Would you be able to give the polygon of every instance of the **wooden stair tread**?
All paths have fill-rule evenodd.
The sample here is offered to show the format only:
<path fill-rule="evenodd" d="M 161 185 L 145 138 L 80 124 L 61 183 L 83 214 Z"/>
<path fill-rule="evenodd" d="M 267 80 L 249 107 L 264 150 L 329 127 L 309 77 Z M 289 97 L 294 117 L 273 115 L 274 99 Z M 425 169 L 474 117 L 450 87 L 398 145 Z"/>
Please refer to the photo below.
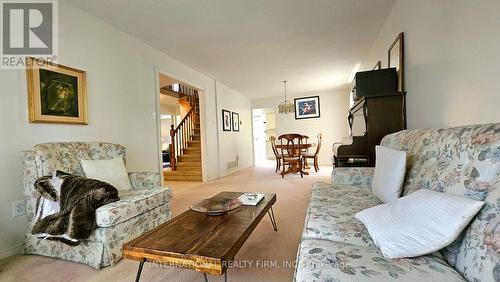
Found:
<path fill-rule="evenodd" d="M 177 167 L 197 167 L 201 168 L 201 162 L 195 162 L 181 161 L 176 164 Z"/>
<path fill-rule="evenodd" d="M 195 160 L 201 160 L 201 154 L 185 154 L 178 156 L 179 160 L 179 162 L 182 162 L 182 160 L 186 159 L 190 160 L 188 159 Z"/>
<path fill-rule="evenodd" d="M 176 167 L 176 170 L 173 172 L 189 172 L 197 175 L 202 173 L 202 171 L 201 167 Z"/>
<path fill-rule="evenodd" d="M 202 172 L 200 171 L 181 171 L 178 170 L 174 171 L 164 171 L 164 176 L 174 175 L 178 175 L 195 176 L 201 176 Z"/>
<path fill-rule="evenodd" d="M 170 175 L 172 176 L 164 177 L 164 180 L 169 181 L 202 181 L 202 176 L 190 176 Z"/>

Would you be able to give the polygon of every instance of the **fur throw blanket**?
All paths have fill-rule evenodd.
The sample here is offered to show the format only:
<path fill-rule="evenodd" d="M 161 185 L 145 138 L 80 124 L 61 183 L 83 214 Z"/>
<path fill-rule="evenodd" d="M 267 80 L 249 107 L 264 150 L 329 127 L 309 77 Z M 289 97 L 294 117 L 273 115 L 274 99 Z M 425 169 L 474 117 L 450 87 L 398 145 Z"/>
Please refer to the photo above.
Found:
<path fill-rule="evenodd" d="M 66 173 L 58 170 L 53 176 L 47 176 L 39 178 L 35 183 L 35 188 L 41 195 L 46 200 L 58 203 L 59 211 L 48 215 L 42 218 L 41 212 L 31 231 L 32 234 L 41 234 L 48 239 L 57 240 L 73 245 L 78 245 L 81 240 L 88 239 L 91 234 L 96 227 L 95 214 L 96 209 L 106 204 L 119 200 L 117 189 L 108 183 L 100 181 Z M 37 212 L 40 207 L 40 199 L 37 205 Z"/>

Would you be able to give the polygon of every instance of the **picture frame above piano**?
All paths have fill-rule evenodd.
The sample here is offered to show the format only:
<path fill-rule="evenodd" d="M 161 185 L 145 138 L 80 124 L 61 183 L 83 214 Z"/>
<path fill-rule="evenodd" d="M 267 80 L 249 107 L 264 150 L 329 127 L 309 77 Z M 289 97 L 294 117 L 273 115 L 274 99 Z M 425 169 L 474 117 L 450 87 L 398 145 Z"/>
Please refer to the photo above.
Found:
<path fill-rule="evenodd" d="M 404 81 L 404 36 L 403 32 L 400 32 L 394 41 L 391 45 L 388 50 L 388 68 L 396 68 L 397 73 L 398 77 L 398 91 L 403 93 L 405 88 Z"/>

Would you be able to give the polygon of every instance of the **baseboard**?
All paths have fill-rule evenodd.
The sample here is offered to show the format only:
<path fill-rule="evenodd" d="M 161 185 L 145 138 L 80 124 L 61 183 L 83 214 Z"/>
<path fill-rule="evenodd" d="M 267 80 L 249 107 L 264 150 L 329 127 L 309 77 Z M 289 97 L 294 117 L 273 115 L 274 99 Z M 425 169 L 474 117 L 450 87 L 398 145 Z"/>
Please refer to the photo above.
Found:
<path fill-rule="evenodd" d="M 219 179 L 222 178 L 226 177 L 240 171 L 241 170 L 246 169 L 254 166 L 253 165 L 253 164 L 245 166 L 241 167 L 239 167 L 229 170 L 231 171 L 226 171 L 222 174 L 220 175 Z"/>
<path fill-rule="evenodd" d="M 23 243 L 19 243 L 11 247 L 1 250 L 0 251 L 0 259 L 3 259 L 17 254 L 21 253 L 22 247 L 23 247 Z"/>

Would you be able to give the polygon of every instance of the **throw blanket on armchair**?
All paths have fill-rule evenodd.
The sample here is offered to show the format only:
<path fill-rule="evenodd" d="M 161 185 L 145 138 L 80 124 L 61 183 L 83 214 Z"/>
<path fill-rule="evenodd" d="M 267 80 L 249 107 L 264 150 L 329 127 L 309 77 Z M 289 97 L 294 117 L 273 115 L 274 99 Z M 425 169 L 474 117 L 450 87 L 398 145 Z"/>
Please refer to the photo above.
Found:
<path fill-rule="evenodd" d="M 42 217 L 41 211 L 32 229 L 31 233 L 53 240 L 58 240 L 71 245 L 78 245 L 80 241 L 88 238 L 96 227 L 95 218 L 95 210 L 104 205 L 119 200 L 117 189 L 108 183 L 97 180 L 69 174 L 58 170 L 53 176 L 47 176 L 39 178 L 35 183 L 35 188 L 42 196 L 44 201 L 48 201 L 59 206 L 59 211 Z M 38 211 L 40 208 L 40 200 L 37 206 Z"/>

